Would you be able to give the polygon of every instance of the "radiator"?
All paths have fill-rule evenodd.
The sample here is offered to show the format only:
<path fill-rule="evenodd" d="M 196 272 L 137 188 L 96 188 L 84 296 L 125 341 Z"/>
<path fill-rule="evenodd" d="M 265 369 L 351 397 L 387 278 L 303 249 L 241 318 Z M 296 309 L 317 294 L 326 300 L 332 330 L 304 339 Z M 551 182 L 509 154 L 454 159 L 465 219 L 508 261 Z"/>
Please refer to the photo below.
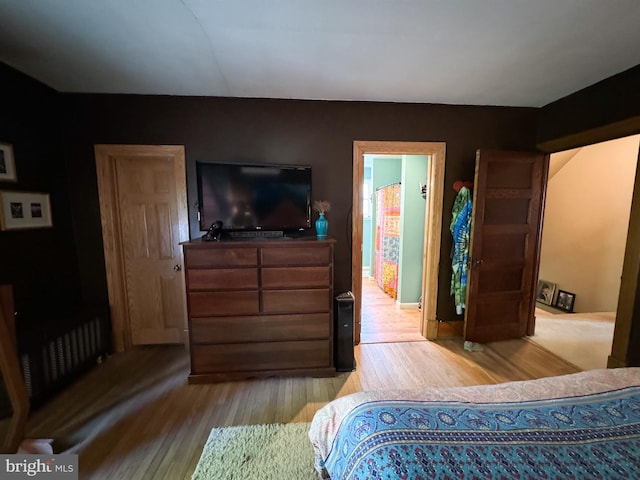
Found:
<path fill-rule="evenodd" d="M 111 328 L 108 308 L 88 311 L 84 310 L 58 322 L 51 330 L 22 336 L 18 333 L 18 349 L 27 392 L 33 407 L 41 404 L 102 361 L 105 356 L 111 354 Z"/>

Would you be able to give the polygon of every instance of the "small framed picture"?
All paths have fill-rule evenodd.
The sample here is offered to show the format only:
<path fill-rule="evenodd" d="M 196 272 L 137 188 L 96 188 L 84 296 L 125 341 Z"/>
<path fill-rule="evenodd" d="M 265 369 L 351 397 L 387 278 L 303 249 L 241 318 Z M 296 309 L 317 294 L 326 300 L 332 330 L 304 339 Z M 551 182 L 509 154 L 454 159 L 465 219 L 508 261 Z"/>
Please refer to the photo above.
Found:
<path fill-rule="evenodd" d="M 6 230 L 36 228 L 51 227 L 52 223 L 50 201 L 48 193 L 43 193 L 12 191 L 0 191 L 0 230 Z"/>
<path fill-rule="evenodd" d="M 562 290 L 558 290 L 558 294 L 555 306 L 557 308 L 567 312 L 573 312 L 574 305 L 575 301 L 575 294 L 573 293 Z"/>
<path fill-rule="evenodd" d="M 548 305 L 552 305 L 553 300 L 556 286 L 556 284 L 543 280 L 539 280 L 537 290 L 536 297 L 536 301 Z"/>
<path fill-rule="evenodd" d="M 17 181 L 17 177 L 16 173 L 14 157 L 13 152 L 13 148 L 11 144 L 0 142 L 0 182 L 13 182 Z"/>

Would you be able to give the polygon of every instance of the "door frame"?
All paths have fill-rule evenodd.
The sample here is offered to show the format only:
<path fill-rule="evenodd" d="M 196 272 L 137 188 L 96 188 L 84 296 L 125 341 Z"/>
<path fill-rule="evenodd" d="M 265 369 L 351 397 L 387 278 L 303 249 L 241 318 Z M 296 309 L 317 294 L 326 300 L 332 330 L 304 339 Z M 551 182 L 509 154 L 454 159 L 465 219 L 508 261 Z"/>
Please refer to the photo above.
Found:
<path fill-rule="evenodd" d="M 125 155 L 142 157 L 153 156 L 165 156 L 174 160 L 180 242 L 189 240 L 188 206 L 186 188 L 185 150 L 183 145 L 94 145 L 104 254 L 114 349 L 117 353 L 131 348 L 132 342 L 124 266 L 123 249 L 118 202 L 116 171 L 116 157 Z M 186 321 L 186 299 L 184 317 Z M 183 339 L 187 342 L 187 334 Z M 187 329 L 185 324 L 185 334 Z"/>
<path fill-rule="evenodd" d="M 360 141 L 354 141 L 353 146 L 352 252 L 352 291 L 355 297 L 354 304 L 354 344 L 360 344 L 362 300 L 362 254 L 363 232 L 363 211 L 362 188 L 364 177 L 364 154 L 429 155 L 428 170 L 423 254 L 422 313 L 420 327 L 421 334 L 426 338 L 432 340 L 437 338 L 438 326 L 436 315 L 442 222 L 446 147 L 446 142 Z"/>
<path fill-rule="evenodd" d="M 0 285 L 0 379 L 4 382 L 4 386 L 12 412 L 5 423 L 7 427 L 0 430 L 0 454 L 13 454 L 17 453 L 20 445 L 23 440 L 30 410 L 30 402 L 21 368 L 19 362 L 19 357 L 15 332 L 15 323 L 13 293 L 12 285 Z"/>

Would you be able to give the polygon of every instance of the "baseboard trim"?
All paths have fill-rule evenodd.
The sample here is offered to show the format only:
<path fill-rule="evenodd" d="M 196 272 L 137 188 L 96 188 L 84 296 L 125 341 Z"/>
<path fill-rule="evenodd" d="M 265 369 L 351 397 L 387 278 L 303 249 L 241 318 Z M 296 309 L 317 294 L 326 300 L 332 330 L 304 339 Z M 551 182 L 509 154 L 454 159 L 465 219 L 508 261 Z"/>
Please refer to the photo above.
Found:
<path fill-rule="evenodd" d="M 396 305 L 398 308 L 403 309 L 417 309 L 419 308 L 419 304 L 418 302 L 412 303 L 401 303 L 397 302 Z"/>

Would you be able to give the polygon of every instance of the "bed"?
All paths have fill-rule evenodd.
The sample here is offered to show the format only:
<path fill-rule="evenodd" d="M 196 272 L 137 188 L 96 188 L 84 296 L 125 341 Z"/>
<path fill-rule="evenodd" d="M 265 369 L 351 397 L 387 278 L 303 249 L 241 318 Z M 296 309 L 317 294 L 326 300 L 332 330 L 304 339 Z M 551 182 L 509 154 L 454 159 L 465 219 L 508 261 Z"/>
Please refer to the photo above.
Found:
<path fill-rule="evenodd" d="M 513 478 L 578 479 L 640 479 L 640 367 L 597 370 L 541 379 L 482 386 L 360 392 L 336 399 L 319 410 L 313 418 L 309 433 L 315 456 L 315 467 L 322 478 L 335 480 L 394 479 L 509 479 Z"/>

